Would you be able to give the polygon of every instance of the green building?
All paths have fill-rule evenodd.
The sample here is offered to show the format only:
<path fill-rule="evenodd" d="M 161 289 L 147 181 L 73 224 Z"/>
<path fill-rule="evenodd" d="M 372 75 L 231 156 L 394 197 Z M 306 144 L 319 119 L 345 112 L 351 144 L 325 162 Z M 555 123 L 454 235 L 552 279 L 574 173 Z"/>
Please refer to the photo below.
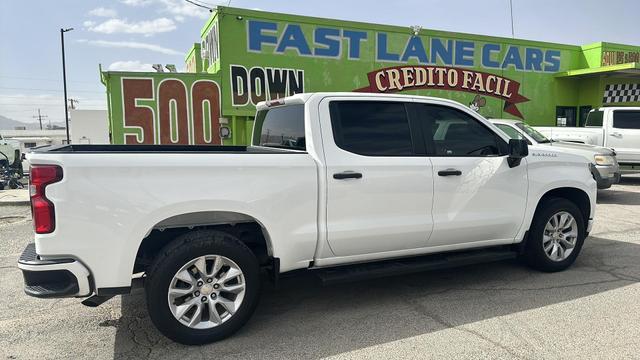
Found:
<path fill-rule="evenodd" d="M 107 88 L 112 143 L 214 144 L 247 144 L 250 140 L 255 104 L 261 101 L 274 99 L 302 92 L 336 91 L 395 92 L 448 98 L 466 104 L 486 117 L 499 118 L 520 118 L 533 125 L 581 126 L 589 109 L 610 105 L 640 106 L 640 47 L 602 42 L 583 46 L 570 45 L 439 31 L 408 27 L 382 25 L 264 12 L 219 6 L 202 29 L 200 42 L 193 45 L 185 59 L 186 73 L 162 72 L 146 73 L 124 72 L 101 72 L 102 80 Z"/>

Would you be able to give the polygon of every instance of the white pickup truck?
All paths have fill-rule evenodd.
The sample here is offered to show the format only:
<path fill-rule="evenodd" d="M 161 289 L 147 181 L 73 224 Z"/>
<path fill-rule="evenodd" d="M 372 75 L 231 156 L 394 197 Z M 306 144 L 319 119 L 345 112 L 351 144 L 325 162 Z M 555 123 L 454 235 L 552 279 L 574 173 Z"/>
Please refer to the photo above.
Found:
<path fill-rule="evenodd" d="M 143 279 L 150 316 L 157 328 L 170 339 L 187 344 L 202 344 L 227 337 L 248 321 L 259 299 L 262 272 L 276 280 L 281 274 L 301 269 L 315 272 L 322 281 L 329 283 L 518 257 L 534 268 L 548 272 L 564 270 L 574 262 L 593 223 L 597 187 L 584 158 L 547 147 L 528 146 L 525 140 L 510 139 L 484 118 L 459 103 L 442 99 L 411 96 L 346 93 L 301 94 L 257 105 L 252 147 L 72 145 L 37 149 L 28 156 L 32 165 L 30 189 L 36 242 L 27 247 L 18 262 L 24 276 L 26 294 L 38 297 L 90 297 L 82 303 L 95 307 L 116 294 L 130 293 L 133 276 Z M 189 174 L 187 186 L 176 187 L 176 174 Z M 446 131 L 434 132 L 434 123 L 451 122 Z"/>
<path fill-rule="evenodd" d="M 640 107 L 603 107 L 603 108 L 591 110 L 588 115 L 584 127 L 536 127 L 536 129 L 552 140 L 573 142 L 589 144 L 612 148 L 616 153 L 618 162 L 623 166 L 640 166 Z"/>

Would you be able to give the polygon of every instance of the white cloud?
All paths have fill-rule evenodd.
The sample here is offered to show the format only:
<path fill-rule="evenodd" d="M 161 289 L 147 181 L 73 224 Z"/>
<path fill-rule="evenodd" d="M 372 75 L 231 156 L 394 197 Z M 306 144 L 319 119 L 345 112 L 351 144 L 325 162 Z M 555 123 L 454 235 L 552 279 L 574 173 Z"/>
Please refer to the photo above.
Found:
<path fill-rule="evenodd" d="M 129 61 L 118 61 L 113 63 L 108 66 L 108 71 L 124 71 L 145 72 L 155 72 L 151 64 L 147 63 L 143 63 L 137 60 L 133 60 Z"/>
<path fill-rule="evenodd" d="M 113 9 L 110 9 L 102 7 L 98 7 L 90 11 L 89 12 L 88 14 L 92 16 L 101 17 L 107 17 L 112 18 L 117 16 L 117 12 Z"/>
<path fill-rule="evenodd" d="M 182 0 L 157 0 L 165 6 L 164 11 L 172 14 L 177 15 L 189 17 L 194 17 L 202 19 L 208 19 L 210 15 L 209 10 L 192 4 Z"/>
<path fill-rule="evenodd" d="M 169 55 L 184 55 L 183 53 L 172 49 L 153 44 L 137 42 L 125 41 L 118 41 L 96 40 L 90 40 L 82 39 L 76 41 L 84 43 L 95 46 L 117 48 L 125 48 L 140 49 L 147 50 L 164 54 Z"/>
<path fill-rule="evenodd" d="M 123 4 L 136 7 L 145 6 L 152 4 L 161 6 L 160 11 L 166 13 L 173 15 L 178 15 L 184 17 L 194 17 L 202 19 L 208 19 L 211 13 L 205 8 L 193 4 L 183 0 L 119 0 Z M 212 4 L 213 0 L 205 1 L 198 0 L 197 2 L 210 7 L 215 8 L 216 4 Z M 182 22 L 183 20 L 176 19 L 176 21 Z"/>
<path fill-rule="evenodd" d="M 123 33 L 132 34 L 141 34 L 146 36 L 150 36 L 157 33 L 169 32 L 175 30 L 176 26 L 173 20 L 164 17 L 158 19 L 135 22 L 130 22 L 125 19 L 110 19 L 99 24 L 95 24 L 87 27 L 89 31 L 107 34 Z"/>
<path fill-rule="evenodd" d="M 185 17 L 180 15 L 176 15 L 175 17 L 174 15 L 174 19 L 178 22 L 183 22 L 185 19 Z"/>
<path fill-rule="evenodd" d="M 83 26 L 89 28 L 87 27 L 91 27 L 95 25 L 96 23 L 94 21 L 90 21 L 88 20 L 83 22 Z"/>
<path fill-rule="evenodd" d="M 149 0 L 120 0 L 120 2 L 126 5 L 133 6 L 145 6 L 151 3 L 153 1 Z"/>

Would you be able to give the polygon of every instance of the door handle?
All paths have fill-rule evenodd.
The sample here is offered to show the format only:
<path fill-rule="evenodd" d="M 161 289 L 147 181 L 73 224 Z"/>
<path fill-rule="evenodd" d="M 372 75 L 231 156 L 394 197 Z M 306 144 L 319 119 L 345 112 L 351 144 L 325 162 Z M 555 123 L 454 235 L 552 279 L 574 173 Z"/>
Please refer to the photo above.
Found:
<path fill-rule="evenodd" d="M 611 136 L 616 137 L 622 137 L 622 134 L 617 132 L 614 132 L 610 134 Z"/>
<path fill-rule="evenodd" d="M 336 179 L 340 180 L 347 179 L 359 179 L 363 177 L 364 176 L 360 173 L 351 171 L 344 171 L 346 172 L 337 173 L 333 174 L 333 178 Z"/>
<path fill-rule="evenodd" d="M 448 169 L 444 170 L 438 171 L 438 175 L 441 176 L 458 176 L 462 175 L 462 172 L 460 170 L 454 169 Z"/>

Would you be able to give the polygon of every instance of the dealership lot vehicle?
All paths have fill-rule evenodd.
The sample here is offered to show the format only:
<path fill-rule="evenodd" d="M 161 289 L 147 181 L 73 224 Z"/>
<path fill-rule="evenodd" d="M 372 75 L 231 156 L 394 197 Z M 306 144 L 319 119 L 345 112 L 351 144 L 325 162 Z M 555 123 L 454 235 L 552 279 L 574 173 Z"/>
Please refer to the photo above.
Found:
<path fill-rule="evenodd" d="M 535 127 L 542 133 L 553 140 L 565 141 L 596 145 L 612 148 L 616 153 L 618 162 L 622 165 L 640 166 L 640 107 L 604 107 L 589 112 L 584 127 L 580 128 L 568 127 Z"/>
<path fill-rule="evenodd" d="M 0 134 L 0 190 L 2 190 L 6 187 L 13 189 L 21 187 L 20 179 L 23 175 L 23 169 L 21 161 L 22 157 L 19 144 L 15 141 L 4 139 Z"/>
<path fill-rule="evenodd" d="M 574 262 L 593 223 L 597 187 L 584 157 L 542 146 L 528 146 L 525 140 L 510 139 L 485 119 L 459 103 L 435 98 L 347 93 L 300 94 L 258 106 L 252 147 L 65 146 L 37 150 L 30 154 L 32 203 L 37 242 L 26 249 L 18 263 L 25 276 L 25 292 L 38 297 L 92 296 L 84 302 L 96 306 L 115 294 L 130 292 L 133 274 L 144 272 L 147 304 L 152 321 L 165 336 L 182 343 L 199 344 L 226 338 L 248 321 L 258 301 L 261 269 L 277 279 L 280 273 L 310 268 L 328 283 L 377 276 L 521 256 L 532 267 L 549 273 L 566 269 Z M 177 191 L 169 191 L 176 168 L 191 174 L 194 183 Z M 435 123 L 448 122 L 447 131 L 433 131 Z M 373 263 L 398 258 L 407 259 Z"/>
<path fill-rule="evenodd" d="M 490 121 L 511 138 L 516 139 L 526 139 L 529 144 L 551 146 L 554 148 L 585 157 L 591 165 L 591 171 L 597 183 L 599 189 L 603 189 L 610 188 L 612 184 L 620 182 L 620 168 L 617 162 L 616 155 L 614 151 L 610 149 L 593 145 L 556 141 L 552 141 L 536 130 L 522 121 L 506 119 L 491 119 Z"/>
<path fill-rule="evenodd" d="M 0 155 L 0 165 L 13 165 L 17 167 L 21 160 L 21 154 L 19 145 L 16 141 L 5 139 L 0 133 L 0 152 L 5 155 Z"/>

